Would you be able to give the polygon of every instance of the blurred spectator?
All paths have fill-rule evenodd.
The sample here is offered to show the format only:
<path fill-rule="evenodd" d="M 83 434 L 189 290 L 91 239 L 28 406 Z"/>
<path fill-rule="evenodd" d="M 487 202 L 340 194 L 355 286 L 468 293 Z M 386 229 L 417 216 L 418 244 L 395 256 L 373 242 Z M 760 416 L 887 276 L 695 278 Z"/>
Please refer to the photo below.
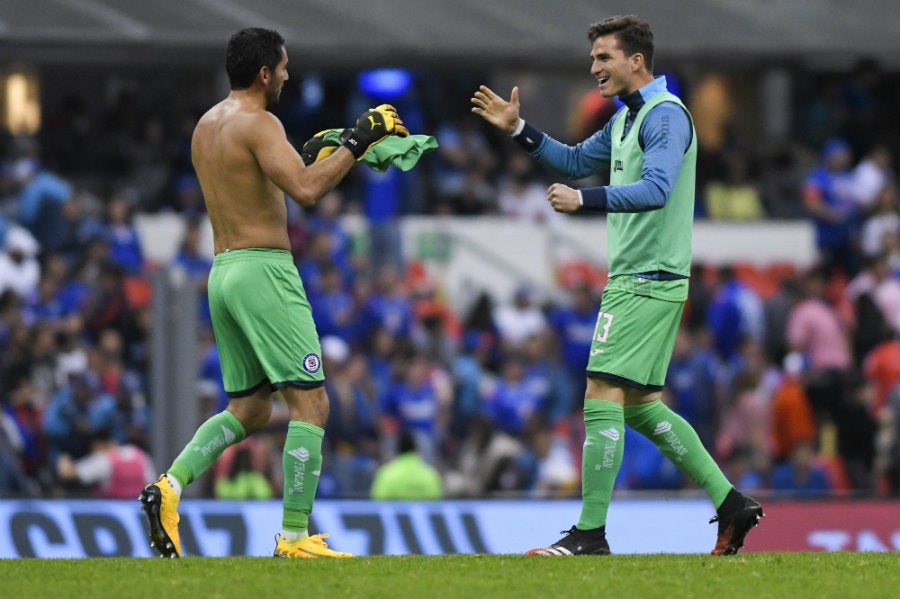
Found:
<path fill-rule="evenodd" d="M 436 153 L 435 170 L 435 183 L 439 204 L 450 214 L 472 215 L 491 211 L 495 193 L 489 182 L 489 176 L 496 166 L 497 160 L 478 121 L 466 113 L 452 120 L 443 122 L 438 126 L 435 136 L 440 143 Z"/>
<path fill-rule="evenodd" d="M 528 472 L 523 472 L 521 460 L 523 453 L 527 450 L 523 442 L 508 434 L 497 430 L 488 418 L 483 417 L 473 421 L 469 434 L 464 440 L 454 462 L 450 464 L 444 477 L 446 497 L 486 497 L 502 491 L 520 489 L 528 477 Z"/>
<path fill-rule="evenodd" d="M 0 414 L 5 420 L 5 424 L 8 428 L 8 439 L 14 439 L 17 456 L 16 471 L 37 481 L 46 482 L 45 470 L 49 454 L 48 443 L 43 431 L 44 408 L 33 384 L 24 377 L 8 394 L 8 400 L 2 402 Z"/>
<path fill-rule="evenodd" d="M 826 418 L 835 423 L 839 405 L 843 398 L 849 370 L 853 364 L 847 336 L 836 311 L 824 298 L 825 282 L 822 269 L 812 268 L 804 275 L 800 298 L 791 311 L 787 322 L 786 337 L 791 351 L 796 351 L 805 357 L 809 369 L 806 386 L 809 399 L 819 422 Z"/>
<path fill-rule="evenodd" d="M 761 199 L 767 216 L 774 219 L 798 219 L 803 217 L 805 213 L 802 203 L 802 186 L 803 174 L 799 152 L 789 140 L 773 143 L 771 150 L 763 155 L 761 167 L 760 186 Z"/>
<path fill-rule="evenodd" d="M 114 437 L 122 438 L 122 431 L 111 430 L 115 422 L 116 402 L 113 396 L 100 390 L 95 374 L 88 372 L 77 372 L 69 375 L 68 382 L 55 393 L 46 409 L 44 421 L 44 432 L 49 443 L 51 465 L 55 466 L 58 456 L 63 453 L 68 454 L 74 459 L 79 459 L 88 453 L 93 435 L 102 430 L 110 430 Z"/>
<path fill-rule="evenodd" d="M 732 265 L 722 265 L 719 270 L 719 281 L 718 290 L 710 304 L 707 317 L 709 329 L 712 333 L 716 351 L 723 360 L 731 360 L 743 338 L 750 338 L 761 342 L 764 332 L 764 314 L 763 303 L 757 292 L 739 279 Z"/>
<path fill-rule="evenodd" d="M 18 199 L 17 221 L 32 234 L 39 245 L 51 245 L 61 238 L 66 227 L 62 206 L 71 200 L 73 192 L 71 185 L 55 174 L 43 169 L 36 159 L 29 157 L 22 157 L 12 163 L 12 179 L 18 187 Z"/>
<path fill-rule="evenodd" d="M 0 294 L 8 289 L 16 293 L 20 298 L 27 299 L 37 291 L 40 278 L 41 268 L 37 257 L 40 250 L 40 246 L 35 237 L 24 228 L 13 225 L 6 232 L 5 244 L 0 255 Z"/>
<path fill-rule="evenodd" d="M 554 211 L 547 200 L 547 185 L 537 180 L 534 172 L 535 162 L 526 154 L 517 152 L 510 155 L 503 175 L 499 182 L 497 190 L 497 200 L 499 211 L 502 215 L 508 216 L 518 221 L 539 224 L 548 224 L 560 221 L 561 215 Z"/>
<path fill-rule="evenodd" d="M 585 283 L 578 283 L 572 290 L 566 303 L 550 311 L 548 321 L 559 345 L 559 359 L 566 371 L 572 391 L 577 399 L 583 397 L 586 381 L 585 372 L 596 325 L 599 300 L 592 287 Z"/>
<path fill-rule="evenodd" d="M 736 445 L 731 450 L 729 454 L 723 458 L 724 462 L 723 471 L 736 488 L 745 489 L 749 492 L 767 490 L 768 484 L 764 473 L 756 463 L 754 450 L 746 446 Z"/>
<path fill-rule="evenodd" d="M 90 337 L 95 339 L 103 329 L 111 328 L 119 331 L 128 345 L 138 342 L 141 335 L 140 327 L 137 319 L 137 315 L 130 304 L 125 289 L 125 272 L 119 267 L 108 263 L 101 266 L 98 278 L 91 290 L 91 296 L 86 302 L 84 312 L 85 330 Z"/>
<path fill-rule="evenodd" d="M 884 340 L 865 356 L 863 364 L 864 373 L 869 382 L 875 386 L 875 398 L 870 410 L 873 416 L 877 418 L 887 403 L 892 391 L 900 382 L 900 334 L 895 332 L 885 336 Z"/>
<path fill-rule="evenodd" d="M 534 290 L 529 284 L 523 283 L 516 288 L 510 302 L 500 304 L 494 309 L 492 317 L 497 331 L 502 349 L 506 351 L 521 349 L 525 341 L 532 336 L 545 333 L 548 329 L 547 319 L 541 308 L 537 305 Z"/>
<path fill-rule="evenodd" d="M 44 252 L 52 252 L 61 254 L 70 268 L 80 261 L 89 240 L 93 237 L 102 234 L 103 224 L 87 212 L 87 206 L 92 200 L 88 193 L 78 193 L 72 199 L 61 204 L 60 208 L 62 219 L 58 236 L 47 239 L 42 248 Z"/>
<path fill-rule="evenodd" d="M 568 497 L 580 489 L 581 474 L 571 442 L 571 437 L 567 424 L 561 422 L 556 425 L 551 425 L 543 418 L 537 417 L 530 420 L 525 435 L 524 451 L 516 461 L 516 466 L 522 473 L 522 490 L 528 491 L 530 495 L 543 498 L 552 497 Z"/>
<path fill-rule="evenodd" d="M 429 463 L 436 464 L 439 456 L 439 450 L 448 426 L 452 401 L 452 387 L 448 374 L 437 367 L 423 354 L 414 352 L 410 355 L 398 356 L 393 363 L 396 381 L 384 396 L 380 398 L 382 416 L 394 425 L 385 424 L 381 426 L 395 426 L 395 430 L 409 430 L 414 436 L 418 450 Z"/>
<path fill-rule="evenodd" d="M 855 305 L 860 295 L 868 294 L 881 312 L 882 321 L 894 332 L 900 332 L 900 281 L 892 275 L 887 254 L 883 253 L 869 260 L 864 269 L 849 282 L 846 291 L 847 299 Z M 864 348 L 865 352 L 871 348 Z"/>
<path fill-rule="evenodd" d="M 247 437 L 240 443 L 226 449 L 214 467 L 214 495 L 217 499 L 238 500 L 262 500 L 271 499 L 274 495 L 273 483 L 266 474 L 272 468 L 263 437 Z"/>
<path fill-rule="evenodd" d="M 64 359 L 61 353 L 60 339 L 65 340 L 64 336 L 56 329 L 43 323 L 37 323 L 30 329 L 29 350 L 20 366 L 22 370 L 19 371 L 31 386 L 33 394 L 33 402 L 41 411 L 45 408 L 58 384 L 58 370 Z"/>
<path fill-rule="evenodd" d="M 23 496 L 39 497 L 42 491 L 34 479 L 24 471 L 21 458 L 21 452 L 23 448 L 23 440 L 16 425 L 5 411 L 0 411 L 0 498 Z"/>
<path fill-rule="evenodd" d="M 334 263 L 326 263 L 319 268 L 318 288 L 311 288 L 308 292 L 308 298 L 316 320 L 316 327 L 320 337 L 335 336 L 349 343 L 353 341 L 356 333 L 357 319 L 357 307 L 351 294 L 344 285 L 342 273 Z"/>
<path fill-rule="evenodd" d="M 813 441 L 797 441 L 791 449 L 789 460 L 773 470 L 771 477 L 771 488 L 773 492 L 796 497 L 811 497 L 827 495 L 832 488 L 827 470 L 815 461 L 815 446 Z"/>
<path fill-rule="evenodd" d="M 470 331 L 465 334 L 463 349 L 455 357 L 451 366 L 454 387 L 452 413 L 450 424 L 450 432 L 455 439 L 461 439 L 470 433 L 471 426 L 480 415 L 483 394 L 488 380 L 491 376 L 490 368 L 492 364 L 495 339 L 490 334 Z"/>
<path fill-rule="evenodd" d="M 707 330 L 699 329 L 693 332 L 682 325 L 676 338 L 672 357 L 666 377 L 666 387 L 671 396 L 672 408 L 691 424 L 706 447 L 712 447 L 714 443 L 717 412 L 721 390 L 722 364 L 718 357 L 709 345 L 709 335 Z"/>
<path fill-rule="evenodd" d="M 560 356 L 553 350 L 549 331 L 539 334 L 533 335 L 524 342 L 521 353 L 524 369 L 524 381 L 532 393 L 541 395 L 541 417 L 553 426 L 575 411 L 580 412 L 583 406 L 583 392 L 576 393 L 576 389 L 582 390 L 580 385 L 573 385 L 568 377 Z"/>
<path fill-rule="evenodd" d="M 457 316 L 439 292 L 434 284 L 425 284 L 420 287 L 411 298 L 413 303 L 414 317 L 411 339 L 416 346 L 443 367 L 448 368 L 452 364 L 454 356 L 458 353 L 462 334 L 462 326 Z"/>
<path fill-rule="evenodd" d="M 365 358 L 362 354 L 351 353 L 350 347 L 344 340 L 334 336 L 322 336 L 321 341 L 324 367 L 327 374 L 326 388 L 330 402 L 330 408 L 325 437 L 325 447 L 328 452 L 329 468 L 335 481 L 337 493 L 349 497 L 363 497 L 367 495 L 379 459 L 379 407 L 377 403 L 377 388 L 370 379 Z"/>
<path fill-rule="evenodd" d="M 204 252 L 201 246 L 202 232 L 201 225 L 202 221 L 196 218 L 186 220 L 186 228 L 177 252 L 173 258 L 173 264 L 183 270 L 191 279 L 200 280 L 206 279 L 212 266 L 212 260 L 208 254 Z"/>
<path fill-rule="evenodd" d="M 396 356 L 406 349 L 406 344 L 400 342 L 396 336 L 382 328 L 378 328 L 371 337 L 366 340 L 367 354 L 367 364 L 371 382 L 375 389 L 377 397 L 381 397 L 387 393 L 394 380 L 393 363 Z"/>
<path fill-rule="evenodd" d="M 363 338 L 368 338 L 376 329 L 380 328 L 392 335 L 405 338 L 411 335 L 413 320 L 413 309 L 412 304 L 399 270 L 393 266 L 384 266 L 378 272 L 373 291 L 366 299 L 360 315 L 361 331 Z"/>
<path fill-rule="evenodd" d="M 713 219 L 722 220 L 741 220 L 758 219 L 765 216 L 759 190 L 755 183 L 749 179 L 749 166 L 746 154 L 740 151 L 731 151 L 726 154 L 725 159 L 726 174 L 724 178 L 710 180 L 706 186 L 704 194 L 707 216 Z"/>
<path fill-rule="evenodd" d="M 330 258 L 341 270 L 344 275 L 349 274 L 350 266 L 354 252 L 353 239 L 341 219 L 344 208 L 344 195 L 338 190 L 332 190 L 317 202 L 314 213 L 309 216 L 306 226 L 308 235 L 314 235 L 322 231 L 327 232 L 330 237 Z M 344 284 L 350 282 L 345 280 Z"/>
<path fill-rule="evenodd" d="M 789 352 L 786 334 L 788 320 L 791 312 L 800 297 L 800 281 L 792 274 L 782 280 L 776 292 L 765 300 L 763 305 L 764 319 L 764 351 L 773 364 L 781 364 L 785 357 Z"/>
<path fill-rule="evenodd" d="M 371 498 L 377 500 L 440 500 L 443 494 L 441 475 L 438 470 L 425 461 L 416 449 L 416 437 L 409 431 L 402 430 L 397 441 L 396 455 L 377 469 L 371 487 Z"/>
<path fill-rule="evenodd" d="M 211 326 L 211 318 L 208 299 L 208 278 L 212 265 L 212 259 L 201 248 L 201 221 L 197 218 L 188 220 L 184 234 L 177 253 L 172 260 L 172 265 L 186 274 L 189 279 L 197 284 L 198 296 L 198 313 L 201 323 L 205 326 Z"/>
<path fill-rule="evenodd" d="M 890 152 L 888 146 L 882 143 L 877 143 L 865 154 L 860 162 L 854 167 L 852 175 L 852 187 L 858 204 L 864 213 L 869 214 L 875 209 L 878 198 L 884 188 L 895 183 L 895 177 L 892 169 Z"/>
<path fill-rule="evenodd" d="M 761 390 L 759 373 L 753 370 L 744 370 L 736 375 L 733 385 L 733 392 L 727 398 L 715 444 L 716 452 L 721 460 L 730 455 L 739 447 L 745 448 L 751 452 L 749 457 L 751 468 L 760 472 L 768 472 L 771 458 L 771 411 L 768 399 Z"/>
<path fill-rule="evenodd" d="M 894 386 L 891 390 L 879 415 L 879 427 L 877 449 L 877 458 L 875 471 L 879 477 L 885 491 L 894 498 L 900 496 L 900 386 Z"/>
<path fill-rule="evenodd" d="M 582 94 L 577 104 L 569 114 L 567 128 L 570 139 L 580 140 L 585 139 L 601 129 L 617 111 L 618 107 L 616 100 L 612 98 L 607 98 L 603 96 L 599 89 L 593 88 Z"/>
<path fill-rule="evenodd" d="M 66 453 L 61 454 L 57 461 L 57 474 L 62 481 L 93 487 L 92 496 L 105 499 L 132 499 L 138 496 L 145 485 L 156 479 L 156 471 L 148 455 L 139 447 L 128 444 L 122 445 L 117 442 L 110 430 L 103 428 L 94 432 L 90 441 L 90 449 L 88 454 L 76 460 Z"/>
<path fill-rule="evenodd" d="M 296 263 L 307 295 L 315 294 L 322 292 L 322 271 L 326 268 L 337 268 L 333 260 L 333 250 L 334 240 L 330 231 L 321 230 L 307 236 L 304 250 Z"/>
<path fill-rule="evenodd" d="M 850 146 L 843 139 L 833 138 L 822 147 L 819 165 L 807 176 L 803 190 L 804 203 L 816 229 L 816 242 L 822 264 L 829 274 L 839 271 L 848 277 L 854 275 L 858 268 L 856 242 L 857 231 L 862 214 L 853 195 L 851 166 L 853 158 Z"/>
<path fill-rule="evenodd" d="M 144 266 L 144 260 L 137 228 L 132 219 L 132 211 L 127 199 L 120 194 L 111 199 L 107 209 L 106 236 L 109 246 L 109 257 L 112 263 L 122 269 L 129 274 L 137 274 L 141 272 Z"/>
<path fill-rule="evenodd" d="M 898 211 L 900 207 L 900 198 L 898 198 L 898 189 L 896 183 L 886 183 L 876 194 L 866 219 L 863 223 L 861 233 L 861 249 L 864 255 L 870 258 L 878 255 L 889 249 L 890 241 L 886 238 L 890 236 L 896 237 L 900 232 L 900 215 Z M 900 265 L 896 261 L 891 264 L 893 271 Z"/>
<path fill-rule="evenodd" d="M 66 306 L 61 295 L 62 290 L 61 286 L 62 280 L 57 276 L 45 270 L 42 274 L 38 283 L 36 291 L 26 298 L 26 305 L 23 311 L 24 318 L 30 323 L 41 323 L 55 330 L 61 328 L 63 320 L 68 315 Z"/>
<path fill-rule="evenodd" d="M 483 412 L 496 429 L 521 440 L 530 420 L 546 414 L 547 406 L 547 394 L 549 383 L 546 379 L 527 378 L 526 367 L 523 357 L 517 354 L 508 354 L 502 361 L 499 376 L 486 392 L 483 401 Z"/>
<path fill-rule="evenodd" d="M 814 414 L 805 390 L 802 380 L 805 368 L 804 357 L 795 351 L 785 357 L 782 377 L 771 398 L 773 457 L 778 463 L 789 460 L 792 449 L 800 442 L 817 442 L 818 432 Z"/>

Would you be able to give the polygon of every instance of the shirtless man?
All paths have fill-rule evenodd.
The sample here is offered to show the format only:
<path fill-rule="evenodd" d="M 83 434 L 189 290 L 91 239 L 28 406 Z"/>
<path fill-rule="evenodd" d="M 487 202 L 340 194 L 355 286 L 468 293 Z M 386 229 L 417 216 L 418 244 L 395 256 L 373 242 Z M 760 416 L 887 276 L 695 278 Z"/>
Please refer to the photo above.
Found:
<path fill-rule="evenodd" d="M 348 557 L 352 555 L 329 549 L 322 534 L 309 536 L 307 529 L 321 468 L 321 445 L 329 410 L 321 363 L 320 344 L 304 289 L 290 252 L 285 195 L 308 208 L 338 184 L 370 147 L 391 135 L 405 136 L 408 132 L 392 106 L 383 105 L 362 113 L 348 139 L 340 147 L 327 149 L 330 156 L 306 167 L 300 155 L 288 141 L 282 123 L 265 108 L 277 101 L 286 80 L 288 58 L 283 38 L 275 31 L 254 28 L 240 31 L 230 39 L 225 57 L 231 90 L 228 97 L 210 109 L 198 122 L 192 138 L 192 160 L 201 185 L 213 230 L 215 257 L 209 280 L 209 302 L 229 403 L 227 409 L 204 422 L 165 474 L 143 490 L 140 500 L 149 522 L 151 546 L 164 557 L 181 557 L 177 511 L 182 489 L 210 467 L 225 449 L 263 427 L 271 417 L 271 393 L 278 390 L 289 408 L 290 420 L 283 453 L 284 483 L 282 531 L 277 538 L 274 556 L 295 558 Z"/>

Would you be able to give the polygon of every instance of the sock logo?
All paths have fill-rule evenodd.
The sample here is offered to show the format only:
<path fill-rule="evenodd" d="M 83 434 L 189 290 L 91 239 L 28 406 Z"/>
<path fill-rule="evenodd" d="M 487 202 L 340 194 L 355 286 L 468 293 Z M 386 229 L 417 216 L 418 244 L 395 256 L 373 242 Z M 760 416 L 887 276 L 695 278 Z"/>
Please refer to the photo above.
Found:
<path fill-rule="evenodd" d="M 221 428 L 223 435 L 217 435 L 204 446 L 196 445 L 193 447 L 193 451 L 201 453 L 204 456 L 209 456 L 219 452 L 222 448 L 232 444 L 236 438 L 236 434 L 225 426 L 223 424 Z"/>
<path fill-rule="evenodd" d="M 607 429 L 599 431 L 599 434 L 615 442 L 617 442 L 620 438 L 620 433 L 616 428 L 612 427 Z"/>
<path fill-rule="evenodd" d="M 225 442 L 229 444 L 233 443 L 236 438 L 236 434 L 226 426 L 222 425 L 221 428 L 223 432 L 224 436 Z"/>
<path fill-rule="evenodd" d="M 660 435 L 669 432 L 672 428 L 672 424 L 667 421 L 662 421 L 657 424 L 654 430 L 653 435 Z"/>
<path fill-rule="evenodd" d="M 303 463 L 308 462 L 310 455 L 309 450 L 303 447 L 301 447 L 287 452 L 288 454 Z"/>

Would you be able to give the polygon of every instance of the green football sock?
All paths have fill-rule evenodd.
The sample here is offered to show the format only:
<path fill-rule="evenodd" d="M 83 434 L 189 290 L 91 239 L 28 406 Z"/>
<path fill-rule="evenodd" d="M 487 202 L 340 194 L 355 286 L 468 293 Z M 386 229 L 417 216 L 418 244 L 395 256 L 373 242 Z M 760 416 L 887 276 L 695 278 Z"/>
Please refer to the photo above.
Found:
<path fill-rule="evenodd" d="M 702 444 L 696 432 L 690 424 L 660 401 L 656 400 L 645 404 L 625 407 L 624 411 L 626 424 L 654 442 L 665 456 L 704 490 L 717 508 L 721 505 L 732 486 L 712 457 Z"/>
<path fill-rule="evenodd" d="M 283 458 L 284 485 L 282 526 L 285 531 L 303 532 L 307 531 L 309 516 L 312 509 L 322 465 L 322 445 L 324 430 L 317 426 L 302 421 L 290 421 L 284 447 Z"/>
<path fill-rule="evenodd" d="M 621 466 L 624 447 L 624 424 L 623 407 L 613 402 L 594 399 L 585 399 L 584 416 L 586 438 L 583 448 L 582 481 L 582 507 L 580 517 L 576 525 L 579 530 L 587 530 L 605 526 L 608 509 L 617 474 Z"/>
<path fill-rule="evenodd" d="M 211 417 L 198 428 L 193 437 L 174 461 L 167 473 L 178 481 L 182 488 L 205 472 L 228 447 L 242 441 L 246 435 L 244 427 L 235 415 L 226 410 Z"/>

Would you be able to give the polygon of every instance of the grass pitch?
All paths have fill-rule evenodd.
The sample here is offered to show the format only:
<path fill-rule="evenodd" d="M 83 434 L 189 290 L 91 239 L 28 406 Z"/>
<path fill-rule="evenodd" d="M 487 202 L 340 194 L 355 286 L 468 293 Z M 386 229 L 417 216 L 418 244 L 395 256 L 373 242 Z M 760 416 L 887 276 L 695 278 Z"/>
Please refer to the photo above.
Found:
<path fill-rule="evenodd" d="M 214 558 L 190 557 L 179 560 L 143 558 L 33 559 L 0 560 L 0 586 L 3 598 L 93 598 L 212 599 L 266 597 L 313 597 L 325 599 L 404 598 L 490 599 L 497 598 L 559 598 L 672 599 L 895 598 L 900 596 L 900 560 L 896 553 L 831 553 L 749 553 L 725 558 L 702 555 L 616 555 L 605 557 L 533 557 L 506 555 L 380 556 L 341 560 L 281 560 L 269 558 Z"/>

